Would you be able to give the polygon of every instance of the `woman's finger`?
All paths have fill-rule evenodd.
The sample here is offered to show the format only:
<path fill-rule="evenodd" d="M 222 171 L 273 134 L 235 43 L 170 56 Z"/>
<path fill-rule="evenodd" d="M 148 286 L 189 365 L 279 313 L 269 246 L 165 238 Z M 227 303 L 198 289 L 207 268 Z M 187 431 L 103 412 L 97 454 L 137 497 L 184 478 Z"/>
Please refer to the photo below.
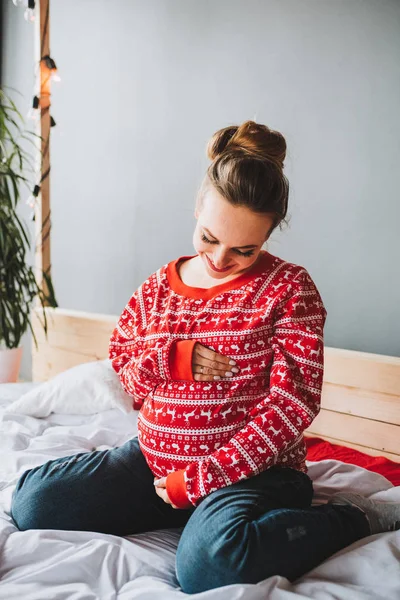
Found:
<path fill-rule="evenodd" d="M 221 363 L 227 367 L 234 366 L 236 365 L 236 361 L 224 355 L 220 354 L 209 348 L 197 342 L 194 349 L 194 356 L 196 359 L 199 355 L 205 359 L 214 363 Z M 194 362 L 198 362 L 197 360 Z"/>
<path fill-rule="evenodd" d="M 155 490 L 158 496 L 164 500 L 165 502 L 167 498 L 168 498 L 166 489 L 164 488 L 157 488 L 156 486 Z"/>
<path fill-rule="evenodd" d="M 195 381 L 209 381 L 207 382 L 216 381 L 227 381 L 230 379 L 226 377 L 225 377 L 210 375 L 205 375 L 197 373 L 193 373 L 193 377 Z"/>
<path fill-rule="evenodd" d="M 193 360 L 194 364 L 202 366 L 205 368 L 208 368 L 214 371 L 223 371 L 221 372 L 231 371 L 234 373 L 239 373 L 239 368 L 234 360 L 230 360 L 230 364 L 226 364 L 226 362 L 219 362 L 215 360 L 211 360 L 198 355 Z M 208 371 L 209 374 L 211 371 Z"/>
<path fill-rule="evenodd" d="M 238 373 L 240 369 L 237 365 L 236 361 L 218 353 L 198 343 L 194 346 L 194 350 L 192 360 L 192 369 L 193 375 L 197 373 L 198 374 L 215 377 L 216 380 L 227 377 L 231 377 Z"/>
<path fill-rule="evenodd" d="M 166 477 L 163 477 L 159 478 L 154 478 L 154 485 L 159 488 L 166 488 Z"/>
<path fill-rule="evenodd" d="M 192 366 L 192 370 L 193 374 L 197 374 L 206 375 L 214 377 L 215 376 L 221 378 L 230 378 L 232 377 L 237 374 L 231 371 L 227 371 L 226 369 L 220 370 L 213 369 L 212 367 L 203 366 L 203 365 L 196 364 Z"/>
<path fill-rule="evenodd" d="M 166 503 L 171 505 L 173 509 L 178 509 L 178 507 L 174 505 L 173 505 L 168 496 L 167 490 L 164 488 L 159 487 L 155 487 L 155 490 L 158 496 Z"/>

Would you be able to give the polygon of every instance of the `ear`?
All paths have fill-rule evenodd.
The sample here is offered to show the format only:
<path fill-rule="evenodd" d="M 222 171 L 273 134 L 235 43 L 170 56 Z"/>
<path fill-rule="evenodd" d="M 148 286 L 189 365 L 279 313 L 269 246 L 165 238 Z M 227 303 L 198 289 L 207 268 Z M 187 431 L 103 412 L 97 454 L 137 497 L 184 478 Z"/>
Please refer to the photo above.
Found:
<path fill-rule="evenodd" d="M 197 206 L 196 206 L 195 210 L 194 215 L 196 219 L 197 220 L 199 216 L 200 212 Z"/>

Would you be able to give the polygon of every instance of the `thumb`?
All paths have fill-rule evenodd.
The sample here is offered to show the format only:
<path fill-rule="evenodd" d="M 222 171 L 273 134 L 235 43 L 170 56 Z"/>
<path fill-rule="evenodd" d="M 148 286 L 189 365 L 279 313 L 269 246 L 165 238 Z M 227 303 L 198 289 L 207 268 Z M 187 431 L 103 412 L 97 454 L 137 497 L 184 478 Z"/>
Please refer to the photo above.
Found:
<path fill-rule="evenodd" d="M 166 487 L 166 477 L 164 477 L 157 479 L 155 477 L 154 481 L 154 485 L 157 487 Z"/>

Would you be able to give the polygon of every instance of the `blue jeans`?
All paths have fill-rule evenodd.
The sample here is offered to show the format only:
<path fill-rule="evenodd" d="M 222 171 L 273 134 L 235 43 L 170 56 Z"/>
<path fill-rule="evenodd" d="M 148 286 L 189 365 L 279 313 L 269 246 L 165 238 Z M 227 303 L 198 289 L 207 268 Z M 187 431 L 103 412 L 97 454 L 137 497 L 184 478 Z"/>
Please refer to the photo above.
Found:
<path fill-rule="evenodd" d="M 11 515 L 19 529 L 50 529 L 95 531 L 123 536 L 158 529 L 184 527 L 176 553 L 176 574 L 182 590 L 187 593 L 195 593 L 235 583 L 256 583 L 274 575 L 281 575 L 293 581 L 309 571 L 337 551 L 370 534 L 368 522 L 363 512 L 351 506 L 325 505 L 311 507 L 313 487 L 309 476 L 293 469 L 274 466 L 258 475 L 213 492 L 196 506 L 186 510 L 174 509 L 155 493 L 154 478 L 139 447 L 136 437 L 120 447 L 102 451 L 87 452 L 50 461 L 26 472 L 20 477 L 13 495 Z"/>

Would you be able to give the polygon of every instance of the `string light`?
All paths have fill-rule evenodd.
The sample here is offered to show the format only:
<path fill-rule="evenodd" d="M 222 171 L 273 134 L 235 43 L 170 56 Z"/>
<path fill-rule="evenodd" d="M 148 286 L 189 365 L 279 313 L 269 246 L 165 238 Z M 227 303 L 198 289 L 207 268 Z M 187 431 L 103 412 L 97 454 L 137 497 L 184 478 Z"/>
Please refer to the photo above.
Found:
<path fill-rule="evenodd" d="M 28 5 L 24 13 L 24 17 L 26 21 L 30 22 L 34 22 L 35 20 L 35 0 L 28 0 Z"/>
<path fill-rule="evenodd" d="M 40 77 L 40 94 L 33 97 L 32 106 L 27 117 L 36 121 L 50 110 L 50 85 L 51 81 L 57 82 L 62 80 L 58 75 L 56 63 L 50 55 L 45 55 L 40 59 L 36 69 L 35 78 Z M 35 0 L 12 0 L 14 5 L 18 7 L 25 7 L 25 11 L 24 16 L 26 20 L 31 22 L 35 20 Z M 35 221 L 35 209 L 38 197 L 41 189 L 41 185 L 36 184 L 26 203 L 32 210 L 32 221 Z M 49 131 L 47 138 L 42 154 L 42 164 L 49 151 L 50 133 Z M 50 171 L 50 164 L 46 171 L 41 175 L 40 184 L 48 178 Z M 47 32 L 49 17 L 49 12 L 47 8 L 44 26 L 44 31 Z M 45 221 L 48 225 L 47 237 L 50 233 L 50 212 Z M 56 122 L 50 114 L 50 128 L 56 126 Z M 41 53 L 43 56 L 45 33 L 43 34 L 41 48 Z M 44 227 L 44 222 L 42 225 L 42 232 Z"/>
<path fill-rule="evenodd" d="M 35 18 L 35 0 L 12 0 L 14 5 L 17 7 L 23 7 L 25 8 L 24 17 L 26 21 L 30 22 L 34 22 Z"/>
<path fill-rule="evenodd" d="M 40 113 L 39 107 L 40 105 L 40 101 L 39 97 L 35 95 L 32 102 L 32 106 L 29 111 L 27 117 L 32 120 L 37 121 L 39 117 Z"/>
<path fill-rule="evenodd" d="M 26 201 L 26 203 L 30 208 L 34 209 L 36 204 L 36 200 L 38 196 L 40 191 L 40 186 L 36 184 L 31 194 Z"/>

